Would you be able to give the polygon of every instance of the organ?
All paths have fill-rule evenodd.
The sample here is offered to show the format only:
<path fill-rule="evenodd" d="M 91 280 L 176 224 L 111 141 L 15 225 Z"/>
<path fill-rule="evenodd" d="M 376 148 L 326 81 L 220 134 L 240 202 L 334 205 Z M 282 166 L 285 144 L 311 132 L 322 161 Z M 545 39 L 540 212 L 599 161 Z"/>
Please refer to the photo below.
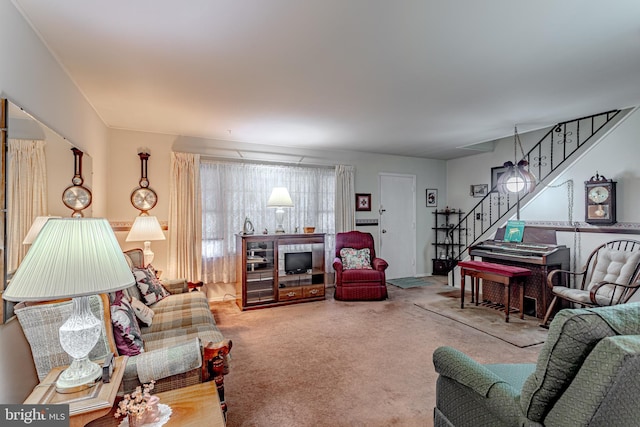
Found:
<path fill-rule="evenodd" d="M 481 257 L 483 261 L 531 269 L 532 275 L 525 280 L 525 314 L 532 315 L 542 319 L 546 313 L 551 297 L 546 281 L 548 273 L 555 269 L 569 269 L 570 259 L 570 250 L 564 245 L 557 245 L 556 231 L 539 228 L 525 227 L 522 242 L 507 242 L 503 240 L 505 229 L 501 227 L 496 233 L 495 239 L 489 240 L 470 246 L 469 251 L 471 258 Z M 504 306 L 503 285 L 494 282 L 483 280 L 482 287 L 482 301 Z M 517 301 L 517 286 L 512 289 L 511 301 Z"/>

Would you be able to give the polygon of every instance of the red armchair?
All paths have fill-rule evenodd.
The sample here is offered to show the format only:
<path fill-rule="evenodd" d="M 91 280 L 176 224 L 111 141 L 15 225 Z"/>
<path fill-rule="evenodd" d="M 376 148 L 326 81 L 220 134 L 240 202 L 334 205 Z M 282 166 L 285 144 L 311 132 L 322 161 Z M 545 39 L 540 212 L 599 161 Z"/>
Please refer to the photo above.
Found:
<path fill-rule="evenodd" d="M 338 300 L 385 300 L 388 296 L 386 285 L 385 271 L 388 266 L 387 262 L 380 258 L 376 258 L 373 238 L 371 234 L 357 231 L 336 234 L 336 243 L 335 258 L 333 264 L 335 271 L 335 292 L 334 297 Z M 344 269 L 343 261 L 340 255 L 340 250 L 344 248 L 352 248 L 357 250 L 361 249 L 368 248 L 370 252 L 371 264 L 372 269 Z"/>

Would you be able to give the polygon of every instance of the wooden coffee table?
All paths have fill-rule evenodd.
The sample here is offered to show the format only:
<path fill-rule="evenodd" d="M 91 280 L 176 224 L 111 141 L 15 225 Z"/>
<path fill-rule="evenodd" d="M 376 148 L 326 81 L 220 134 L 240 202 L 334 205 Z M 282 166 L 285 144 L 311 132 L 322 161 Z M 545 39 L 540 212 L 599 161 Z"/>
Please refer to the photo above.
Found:
<path fill-rule="evenodd" d="M 196 427 L 200 427 L 205 425 L 209 427 L 225 427 L 225 420 L 221 408 L 215 381 L 211 381 L 191 386 L 159 393 L 156 394 L 160 399 L 160 404 L 166 404 L 173 410 L 170 418 L 164 426 Z M 115 409 L 114 407 L 109 414 L 95 421 L 87 426 L 118 426 L 122 419 L 114 417 Z"/>
<path fill-rule="evenodd" d="M 163 403 L 171 407 L 172 411 L 171 417 L 165 425 L 168 426 L 200 427 L 204 425 L 211 427 L 225 427 L 225 422 L 220 403 L 216 385 L 214 381 L 210 381 L 201 384 L 168 391 L 156 394 L 160 399 L 160 403 Z"/>

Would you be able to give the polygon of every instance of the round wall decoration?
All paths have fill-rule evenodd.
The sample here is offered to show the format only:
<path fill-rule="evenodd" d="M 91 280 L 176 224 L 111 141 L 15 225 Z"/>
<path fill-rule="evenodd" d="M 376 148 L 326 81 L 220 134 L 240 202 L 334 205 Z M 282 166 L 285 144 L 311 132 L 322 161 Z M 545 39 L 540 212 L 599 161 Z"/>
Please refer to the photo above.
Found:
<path fill-rule="evenodd" d="M 141 214 L 147 214 L 149 210 L 156 206 L 158 200 L 156 192 L 149 187 L 149 180 L 147 174 L 147 164 L 150 154 L 141 151 L 138 155 L 139 155 L 141 162 L 141 177 L 139 181 L 139 187 L 133 190 L 130 199 L 133 206 L 137 209 L 141 211 Z"/>
<path fill-rule="evenodd" d="M 71 149 L 74 154 L 74 175 L 72 179 L 72 185 L 65 189 L 62 195 L 62 201 L 67 207 L 73 210 L 72 215 L 74 217 L 83 217 L 84 215 L 82 211 L 92 204 L 92 196 L 91 192 L 87 187 L 83 186 L 84 180 L 82 176 L 82 162 L 83 152 L 75 147 Z"/>

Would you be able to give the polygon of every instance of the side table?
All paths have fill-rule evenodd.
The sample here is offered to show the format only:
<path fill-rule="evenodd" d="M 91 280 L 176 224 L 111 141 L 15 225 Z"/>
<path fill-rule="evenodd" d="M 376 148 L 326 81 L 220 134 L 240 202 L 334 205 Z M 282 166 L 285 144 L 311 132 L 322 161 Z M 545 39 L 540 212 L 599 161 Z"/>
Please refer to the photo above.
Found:
<path fill-rule="evenodd" d="M 204 284 L 202 281 L 197 281 L 199 282 L 188 282 L 188 288 L 190 292 L 193 291 L 199 291 L 200 289 Z"/>
<path fill-rule="evenodd" d="M 33 391 L 23 403 L 28 404 L 69 404 L 70 427 L 80 427 L 110 412 L 114 403 L 118 389 L 122 380 L 128 356 L 117 356 L 115 360 L 114 370 L 109 383 L 97 382 L 95 386 L 88 389 L 73 393 L 57 393 L 55 383 L 58 377 L 66 367 L 59 367 L 52 369 L 42 382 L 35 387 Z"/>
<path fill-rule="evenodd" d="M 159 403 L 168 405 L 173 412 L 164 427 L 200 427 L 204 426 L 213 427 L 225 427 L 226 421 L 220 404 L 217 387 L 214 381 L 211 381 L 190 386 L 162 392 L 156 394 L 160 399 Z M 123 419 L 113 417 L 117 408 L 112 408 L 105 416 L 92 422 L 88 427 L 117 427 Z"/>

